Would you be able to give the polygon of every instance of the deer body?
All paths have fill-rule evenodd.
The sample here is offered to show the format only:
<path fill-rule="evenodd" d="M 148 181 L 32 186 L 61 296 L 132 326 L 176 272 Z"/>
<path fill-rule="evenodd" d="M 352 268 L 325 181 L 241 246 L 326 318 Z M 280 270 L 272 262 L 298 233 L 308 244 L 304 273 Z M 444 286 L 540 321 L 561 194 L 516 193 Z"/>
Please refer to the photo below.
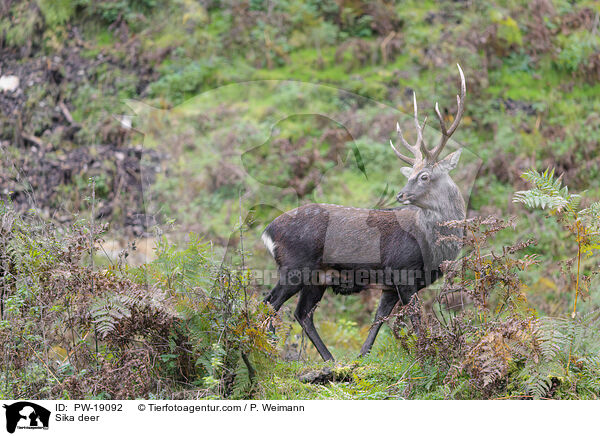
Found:
<path fill-rule="evenodd" d="M 441 161 L 436 161 L 447 140 L 457 126 L 464 109 L 464 102 L 458 97 L 459 113 L 450 129 L 446 129 L 436 104 L 436 111 L 442 127 L 442 142 L 432 151 L 425 149 L 422 138 L 423 126 L 419 125 L 415 97 L 415 120 L 418 136 L 417 144 L 413 147 L 405 141 L 398 126 L 398 132 L 404 145 L 415 155 L 414 159 L 402 155 L 392 146 L 399 158 L 414 166 L 401 169 L 409 180 L 396 199 L 403 205 L 393 209 L 364 209 L 325 204 L 308 204 L 281 215 L 268 225 L 263 234 L 263 241 L 277 263 L 280 279 L 265 299 L 276 312 L 290 298 L 299 292 L 299 301 L 294 315 L 325 361 L 334 359 L 317 333 L 313 321 L 313 313 L 328 286 L 336 293 L 349 294 L 376 287 L 383 291 L 373 325 L 361 350 L 361 356 L 369 352 L 380 328 L 397 303 L 407 304 L 412 296 L 441 276 L 440 265 L 443 261 L 455 259 L 460 247 L 457 243 L 437 241 L 440 235 L 460 236 L 461 230 L 445 228 L 443 222 L 465 219 L 465 205 L 458 188 L 447 173 L 458 164 L 460 150 L 449 155 Z M 462 97 L 466 94 L 461 67 Z"/>

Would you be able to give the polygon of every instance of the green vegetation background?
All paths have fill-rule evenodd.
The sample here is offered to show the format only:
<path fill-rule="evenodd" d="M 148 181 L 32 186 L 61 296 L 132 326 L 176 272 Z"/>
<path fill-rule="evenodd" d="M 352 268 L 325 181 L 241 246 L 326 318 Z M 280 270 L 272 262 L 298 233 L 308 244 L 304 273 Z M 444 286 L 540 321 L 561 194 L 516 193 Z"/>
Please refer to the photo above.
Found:
<path fill-rule="evenodd" d="M 577 253 L 577 243 L 560 224 L 512 202 L 514 192 L 530 186 L 520 176 L 527 169 L 553 167 L 573 192 L 586 190 L 583 207 L 600 198 L 600 9 L 596 1 L 378 1 L 345 0 L 307 1 L 79 0 L 0 1 L 0 75 L 16 75 L 20 78 L 19 90 L 0 92 L 1 198 L 21 215 L 68 227 L 90 218 L 90 178 L 94 178 L 93 221 L 111 224 L 103 238 L 132 252 L 131 241 L 153 245 L 157 232 L 195 254 L 220 259 L 229 243 L 228 263 L 239 264 L 239 212 L 262 202 L 276 207 L 258 207 L 242 228 L 247 266 L 274 267 L 258 239 L 263 227 L 280 212 L 303 202 L 322 201 L 353 206 L 393 205 L 393 196 L 405 182 L 386 142 L 395 135 L 395 121 L 404 122 L 409 136 L 413 89 L 417 93 L 421 117 L 431 113 L 436 100 L 451 120 L 457 88 L 456 62 L 462 65 L 468 82 L 467 112 L 451 147 L 465 146 L 472 154 L 457 175 L 470 188 L 469 215 L 518 216 L 517 226 L 497 233 L 491 247 L 533 238 L 538 241 L 524 252 L 539 257 L 541 265 L 520 275 L 527 301 L 539 315 L 560 317 L 571 313 L 573 285 L 561 275 L 560 263 Z M 285 310 L 281 331 L 288 331 L 273 351 L 252 357 L 257 374 L 252 386 L 235 383 L 236 395 L 263 398 L 448 398 L 453 396 L 436 372 L 405 354 L 389 329 L 382 330 L 373 353 L 353 369 L 353 381 L 320 386 L 298 382 L 297 376 L 303 369 L 321 366 L 317 356 Z M 40 392 L 39 396 L 76 395 L 62 384 L 81 376 L 69 348 L 34 337 L 47 358 L 32 354 L 23 368 L 6 367 L 3 396 Z M 371 320 L 377 296 L 326 296 L 317 313 L 317 325 L 334 354 L 344 363 L 353 362 Z M 228 395 L 222 370 L 230 356 L 207 338 L 196 369 L 186 373 L 186 390 L 220 396 Z M 94 255 L 95 268 L 135 277 L 137 270 L 121 269 L 123 258 L 104 247 Z M 199 279 L 178 290 L 166 273 L 152 262 L 142 275 L 151 274 L 151 282 L 175 293 L 210 285 Z M 143 260 L 162 259 L 180 265 L 176 247 L 158 247 L 158 251 L 138 249 Z M 593 281 L 579 310 L 590 313 L 600 302 L 597 286 Z M 175 382 L 179 356 L 162 351 L 161 360 Z M 195 252 L 187 234 L 192 231 L 213 244 Z M 239 288 L 256 295 L 266 291 L 241 278 Z M 179 390 L 153 387 L 155 396 L 165 397 Z M 583 270 L 595 270 L 597 259 L 586 256 Z M 256 338 L 236 345 L 236 350 L 257 346 Z M 465 387 L 458 396 L 488 395 Z M 79 392 L 84 397 L 116 396 L 102 392 Z M 116 114 L 132 117 L 133 131 Z M 433 121 L 427 135 L 431 142 L 437 139 Z M 507 384 L 502 393 L 526 393 Z M 30 390 L 32 376 L 45 390 Z M 596 397 L 587 391 L 568 394 L 574 397 Z M 187 296 L 174 305 L 186 312 Z M 134 389 L 123 396 L 149 395 Z M 5 347 L 28 347 L 6 342 Z M 233 373 L 244 367 L 236 361 Z M 47 350 L 56 346 L 54 359 Z"/>

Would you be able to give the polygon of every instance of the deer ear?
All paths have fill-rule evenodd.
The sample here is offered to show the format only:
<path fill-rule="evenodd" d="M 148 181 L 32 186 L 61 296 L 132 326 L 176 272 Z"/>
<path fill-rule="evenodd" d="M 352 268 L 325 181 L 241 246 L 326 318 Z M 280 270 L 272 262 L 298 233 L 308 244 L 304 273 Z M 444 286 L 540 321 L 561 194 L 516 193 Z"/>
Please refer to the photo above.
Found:
<path fill-rule="evenodd" d="M 462 150 L 463 149 L 458 149 L 458 150 L 450 154 L 436 164 L 439 169 L 445 172 L 449 172 L 457 166 Z"/>
<path fill-rule="evenodd" d="M 406 178 L 410 178 L 410 176 L 412 173 L 413 169 L 410 167 L 402 167 L 401 166 L 400 171 Z"/>

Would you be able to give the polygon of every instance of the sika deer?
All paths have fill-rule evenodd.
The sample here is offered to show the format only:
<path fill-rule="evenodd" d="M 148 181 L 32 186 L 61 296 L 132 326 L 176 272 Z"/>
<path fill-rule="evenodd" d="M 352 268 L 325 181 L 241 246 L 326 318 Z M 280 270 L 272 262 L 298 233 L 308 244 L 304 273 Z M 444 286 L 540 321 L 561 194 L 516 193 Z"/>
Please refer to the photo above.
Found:
<path fill-rule="evenodd" d="M 401 206 L 393 209 L 363 209 L 327 204 L 308 204 L 281 215 L 268 225 L 262 235 L 263 241 L 277 263 L 279 274 L 278 283 L 264 300 L 277 312 L 287 300 L 299 292 L 299 300 L 295 313 L 296 318 L 324 360 L 334 359 L 316 331 L 313 321 L 313 313 L 328 286 L 336 293 L 351 294 L 372 287 L 382 288 L 382 294 L 373 325 L 361 350 L 361 356 L 369 352 L 381 326 L 398 301 L 406 305 L 412 296 L 441 276 L 440 263 L 456 258 L 460 248 L 457 243 L 437 240 L 440 234 L 461 236 L 461 229 L 449 229 L 441 224 L 451 220 L 465 219 L 465 204 L 457 186 L 449 175 L 449 171 L 457 167 L 461 150 L 453 152 L 442 160 L 438 159 L 448 140 L 459 125 L 465 109 L 466 85 L 462 69 L 458 65 L 461 81 L 460 95 L 457 95 L 457 114 L 451 126 L 447 128 L 436 102 L 435 112 L 440 124 L 441 138 L 438 145 L 430 151 L 425 144 L 422 133 L 427 120 L 419 124 L 416 96 L 414 96 L 414 121 L 417 133 L 416 144 L 410 145 L 404 138 L 398 123 L 397 130 L 401 142 L 415 157 L 411 158 L 400 153 L 390 140 L 390 145 L 399 159 L 412 166 L 400 168 L 409 181 L 396 197 Z"/>

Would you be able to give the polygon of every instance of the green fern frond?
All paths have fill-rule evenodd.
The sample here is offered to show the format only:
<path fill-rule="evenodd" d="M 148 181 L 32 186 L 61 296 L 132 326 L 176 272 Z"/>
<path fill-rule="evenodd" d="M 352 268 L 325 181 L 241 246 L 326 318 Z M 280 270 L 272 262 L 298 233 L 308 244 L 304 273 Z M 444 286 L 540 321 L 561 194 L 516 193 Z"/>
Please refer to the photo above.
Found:
<path fill-rule="evenodd" d="M 235 371 L 232 392 L 232 397 L 235 399 L 245 399 L 249 397 L 250 392 L 252 388 L 252 381 L 247 367 L 240 358 L 237 363 L 237 366 Z"/>
<path fill-rule="evenodd" d="M 572 329 L 574 324 L 568 320 L 545 318 L 540 319 L 541 325 L 539 331 L 540 347 L 544 358 L 548 361 L 554 361 L 559 355 L 567 353 L 571 346 L 571 339 L 573 335 Z"/>
<path fill-rule="evenodd" d="M 598 231 L 600 228 L 600 202 L 594 202 L 588 207 L 580 211 L 579 215 L 592 230 Z"/>
<path fill-rule="evenodd" d="M 97 331 L 101 337 L 105 337 L 114 331 L 119 321 L 126 317 L 131 317 L 131 307 L 136 302 L 128 298 L 124 294 L 115 294 L 111 295 L 106 295 L 94 301 L 90 307 L 89 312 L 93 322 L 96 326 Z"/>
<path fill-rule="evenodd" d="M 539 399 L 545 397 L 548 393 L 552 385 L 552 383 L 548 378 L 541 375 L 542 374 L 534 373 L 531 377 L 526 385 L 529 395 L 530 393 L 535 399 Z"/>
<path fill-rule="evenodd" d="M 513 200 L 515 202 L 519 202 L 524 204 L 530 208 L 558 210 L 564 209 L 568 205 L 568 201 L 561 197 L 546 194 L 537 189 L 526 191 L 519 191 L 515 193 Z"/>
<path fill-rule="evenodd" d="M 546 169 L 542 174 L 534 169 L 530 169 L 522 175 L 523 178 L 533 184 L 534 188 L 530 190 L 516 192 L 512 202 L 520 202 L 531 208 L 549 209 L 556 212 L 566 211 L 573 214 L 579 207 L 581 199 L 581 195 L 577 194 L 570 194 L 567 186 L 563 186 L 561 177 L 554 179 L 554 169 Z"/>

